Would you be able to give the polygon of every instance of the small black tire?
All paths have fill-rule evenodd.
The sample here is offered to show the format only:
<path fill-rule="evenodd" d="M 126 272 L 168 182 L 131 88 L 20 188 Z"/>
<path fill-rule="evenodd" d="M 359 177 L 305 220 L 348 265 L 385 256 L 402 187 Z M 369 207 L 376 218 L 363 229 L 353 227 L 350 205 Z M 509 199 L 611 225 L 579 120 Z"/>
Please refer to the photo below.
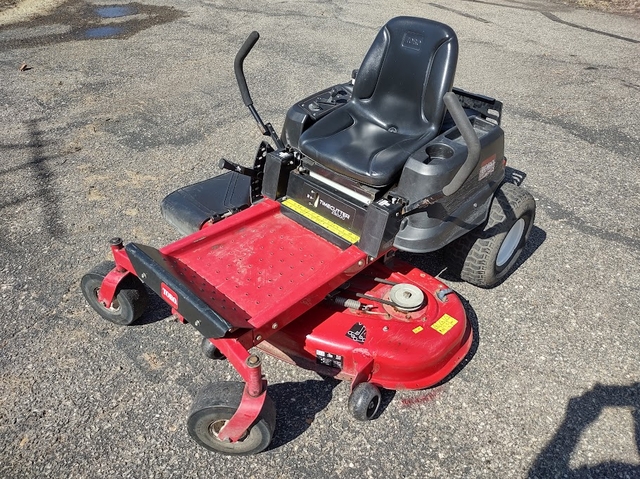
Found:
<path fill-rule="evenodd" d="M 264 450 L 270 443 L 275 429 L 276 417 L 275 405 L 269 396 L 267 396 L 260 414 L 241 439 L 236 442 L 224 442 L 218 439 L 216 433 L 233 415 L 239 407 L 244 389 L 244 383 L 238 382 L 216 382 L 208 385 L 201 389 L 196 397 L 189 413 L 187 424 L 188 432 L 195 442 L 208 450 L 228 455 L 249 455 L 256 454 Z"/>
<path fill-rule="evenodd" d="M 124 326 L 131 325 L 143 314 L 148 304 L 148 294 L 145 287 L 139 279 L 133 275 L 129 274 L 119 284 L 111 307 L 107 308 L 98 301 L 98 293 L 105 277 L 115 267 L 115 263 L 111 261 L 105 261 L 95 267 L 81 278 L 81 289 L 84 296 L 91 307 L 105 319 L 115 324 Z"/>
<path fill-rule="evenodd" d="M 207 358 L 215 360 L 223 360 L 227 358 L 208 338 L 204 337 L 203 336 L 200 346 L 203 353 Z"/>
<path fill-rule="evenodd" d="M 357 385 L 353 390 L 349 398 L 348 405 L 349 411 L 355 419 L 362 421 L 367 421 L 372 419 L 379 410 L 381 402 L 381 393 L 378 387 L 368 382 L 364 382 Z"/>
<path fill-rule="evenodd" d="M 495 286 L 506 277 L 518 260 L 530 235 L 535 218 L 536 204 L 532 195 L 522 188 L 511 183 L 503 183 L 496 191 L 492 202 L 487 220 L 484 224 L 451 243 L 445 248 L 446 260 L 450 271 L 461 279 L 478 287 L 489 288 Z"/>

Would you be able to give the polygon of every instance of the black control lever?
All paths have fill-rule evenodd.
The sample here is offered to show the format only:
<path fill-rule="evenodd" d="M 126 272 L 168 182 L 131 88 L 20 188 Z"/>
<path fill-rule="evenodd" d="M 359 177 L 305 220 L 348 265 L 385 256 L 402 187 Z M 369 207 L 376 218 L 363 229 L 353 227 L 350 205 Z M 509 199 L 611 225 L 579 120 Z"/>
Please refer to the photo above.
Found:
<path fill-rule="evenodd" d="M 253 105 L 253 101 L 250 95 L 243 69 L 244 60 L 255 45 L 259 38 L 259 33 L 256 31 L 252 31 L 236 55 L 234 63 L 234 69 L 236 78 L 244 104 L 247 106 L 258 125 L 260 132 L 265 136 L 270 136 L 278 148 L 284 148 L 284 145 L 270 123 L 264 123 Z"/>
<path fill-rule="evenodd" d="M 252 178 L 256 177 L 258 173 L 255 169 L 244 167 L 240 165 L 227 160 L 221 157 L 218 164 L 219 168 L 228 170 L 236 172 L 242 175 L 248 176 Z"/>

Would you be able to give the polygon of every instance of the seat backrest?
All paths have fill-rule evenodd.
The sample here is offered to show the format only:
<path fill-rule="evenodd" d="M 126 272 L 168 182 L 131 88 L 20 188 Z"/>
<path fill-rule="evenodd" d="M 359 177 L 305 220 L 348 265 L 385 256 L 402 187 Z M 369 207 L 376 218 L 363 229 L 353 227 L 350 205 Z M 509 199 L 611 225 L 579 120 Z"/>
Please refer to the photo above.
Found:
<path fill-rule="evenodd" d="M 445 110 L 443 95 L 452 88 L 458 56 L 458 41 L 453 29 L 441 23 L 416 17 L 395 17 L 381 29 L 364 59 L 358 72 L 354 86 L 352 101 L 362 114 L 386 129 L 395 128 L 399 134 L 419 135 L 430 129 L 439 129 L 443 119 Z"/>

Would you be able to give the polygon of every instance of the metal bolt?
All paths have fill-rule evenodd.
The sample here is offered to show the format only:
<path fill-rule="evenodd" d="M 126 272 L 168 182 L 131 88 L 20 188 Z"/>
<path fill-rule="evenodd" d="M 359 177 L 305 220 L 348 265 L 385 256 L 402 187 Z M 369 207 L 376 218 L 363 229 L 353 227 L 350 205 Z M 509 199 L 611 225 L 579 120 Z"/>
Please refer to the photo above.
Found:
<path fill-rule="evenodd" d="M 273 323 L 272 325 L 272 329 L 274 329 L 274 330 L 278 328 L 278 323 Z"/>
<path fill-rule="evenodd" d="M 363 260 L 359 260 L 357 264 L 359 265 L 357 266 L 361 266 L 360 267 L 364 265 L 364 261 Z"/>
<path fill-rule="evenodd" d="M 262 336 L 261 335 L 257 335 L 255 339 L 256 341 L 260 341 L 262 340 Z"/>
<path fill-rule="evenodd" d="M 254 354 L 253 354 L 247 358 L 246 363 L 248 367 L 254 368 L 260 366 L 261 362 L 261 358 Z"/>
<path fill-rule="evenodd" d="M 196 327 L 199 327 L 201 323 L 201 321 L 200 320 L 196 320 L 194 323 L 195 328 Z"/>
<path fill-rule="evenodd" d="M 143 272 L 140 276 L 141 279 L 146 279 L 147 276 L 146 273 Z"/>
<path fill-rule="evenodd" d="M 384 326 L 383 328 L 383 332 L 384 330 L 385 332 L 389 330 L 389 327 L 388 326 Z"/>
<path fill-rule="evenodd" d="M 110 243 L 112 246 L 121 247 L 123 243 L 123 240 L 119 237 L 115 237 L 110 240 Z"/>

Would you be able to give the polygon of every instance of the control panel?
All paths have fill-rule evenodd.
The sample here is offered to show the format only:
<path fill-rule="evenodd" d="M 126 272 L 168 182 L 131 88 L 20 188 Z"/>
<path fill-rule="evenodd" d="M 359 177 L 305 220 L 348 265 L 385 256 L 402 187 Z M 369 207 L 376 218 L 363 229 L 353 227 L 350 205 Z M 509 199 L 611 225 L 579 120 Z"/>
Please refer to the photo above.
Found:
<path fill-rule="evenodd" d="M 351 93 L 352 89 L 350 84 L 337 85 L 322 91 L 298 103 L 301 108 L 310 115 L 313 120 L 317 120 L 325 115 L 334 109 L 347 103 L 351 97 Z"/>

